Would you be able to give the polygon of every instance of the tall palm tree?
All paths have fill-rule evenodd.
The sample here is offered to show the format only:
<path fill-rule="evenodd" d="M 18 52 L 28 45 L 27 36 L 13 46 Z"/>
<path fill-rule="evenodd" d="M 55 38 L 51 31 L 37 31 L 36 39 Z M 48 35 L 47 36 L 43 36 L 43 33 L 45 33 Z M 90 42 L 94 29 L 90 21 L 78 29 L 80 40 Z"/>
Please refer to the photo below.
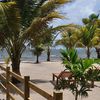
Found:
<path fill-rule="evenodd" d="M 87 58 L 90 58 L 90 47 L 92 47 L 98 44 L 99 42 L 98 43 L 99 39 L 99 36 L 97 32 L 95 31 L 97 31 L 97 27 L 98 27 L 96 23 L 98 19 L 98 15 L 92 14 L 88 17 L 90 18 L 86 18 L 82 20 L 85 25 L 85 27 L 84 25 L 81 29 L 81 42 L 83 45 L 83 46 L 87 47 Z"/>
<path fill-rule="evenodd" d="M 100 19 L 98 19 L 97 22 L 98 27 L 96 33 L 98 33 L 98 45 L 96 46 L 95 47 L 97 55 L 97 58 L 100 58 Z"/>
<path fill-rule="evenodd" d="M 52 1 L 48 2 L 41 7 L 43 7 L 40 12 L 39 14 L 40 16 L 36 19 L 35 20 L 32 26 L 35 25 L 34 28 L 38 22 L 39 27 L 38 25 L 39 30 L 35 32 L 35 30 L 33 34 L 31 34 L 32 41 L 37 41 L 37 42 L 41 40 L 43 40 L 42 42 L 46 47 L 47 45 L 47 61 L 51 60 L 50 59 L 50 46 L 48 46 L 52 44 L 52 33 L 53 29 L 50 29 L 48 25 L 48 21 L 50 21 L 54 18 L 63 18 L 63 16 L 62 16 L 56 11 L 55 10 L 59 4 L 63 4 L 64 2 L 68 2 L 68 0 L 64 0 L 60 1 L 61 0 L 56 1 L 58 2 L 56 5 L 55 1 L 51 0 Z M 43 21 L 42 24 L 43 25 L 41 25 L 40 21 L 41 23 L 41 19 Z M 44 21 L 45 21 L 48 20 L 47 23 L 44 23 Z M 40 26 L 39 24 L 40 22 Z"/>
<path fill-rule="evenodd" d="M 35 1 L 31 7 L 34 7 L 30 10 L 33 10 L 34 13 L 31 12 L 29 13 L 35 15 L 31 17 L 30 17 L 23 15 L 26 13 L 22 14 L 22 12 L 25 12 L 25 9 L 26 5 L 23 5 L 23 9 L 19 4 L 19 2 L 16 2 L 17 0 L 14 0 L 15 2 L 0 2 L 0 18 L 3 20 L 0 20 L 0 24 L 3 24 L 1 25 L 0 26 L 0 37 L 1 35 L 0 43 L 6 50 L 8 53 L 11 59 L 12 63 L 12 69 L 15 73 L 20 74 L 20 59 L 22 54 L 25 49 L 25 42 L 30 39 L 30 38 L 35 40 L 38 35 L 44 35 L 45 37 L 45 34 L 42 34 L 43 30 L 45 30 L 47 23 L 48 25 L 50 21 L 55 18 L 62 18 L 62 17 L 57 11 L 53 10 L 57 8 L 61 5 L 65 3 L 69 2 L 69 0 L 48 0 L 50 1 L 44 0 L 39 0 L 39 2 Z M 24 26 L 25 24 L 23 20 L 24 19 L 29 24 L 25 26 Z M 21 1 L 21 0 L 18 0 L 18 1 L 22 2 Z M 23 3 L 26 4 L 28 3 Z M 28 7 L 27 9 L 29 9 Z M 28 19 L 28 22 L 27 21 Z"/>

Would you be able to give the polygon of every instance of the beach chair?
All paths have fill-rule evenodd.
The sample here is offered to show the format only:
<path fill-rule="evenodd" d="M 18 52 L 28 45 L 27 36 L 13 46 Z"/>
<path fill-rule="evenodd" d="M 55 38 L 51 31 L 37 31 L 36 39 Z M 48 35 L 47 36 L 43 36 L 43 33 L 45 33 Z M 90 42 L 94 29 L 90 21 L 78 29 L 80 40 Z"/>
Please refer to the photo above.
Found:
<path fill-rule="evenodd" d="M 73 81 L 72 78 L 72 73 L 68 71 L 64 71 L 66 70 L 62 71 L 59 73 L 52 73 L 53 77 L 52 75 L 52 81 L 55 82 L 55 85 L 58 85 L 59 80 L 64 79 L 69 81 L 69 82 Z"/>

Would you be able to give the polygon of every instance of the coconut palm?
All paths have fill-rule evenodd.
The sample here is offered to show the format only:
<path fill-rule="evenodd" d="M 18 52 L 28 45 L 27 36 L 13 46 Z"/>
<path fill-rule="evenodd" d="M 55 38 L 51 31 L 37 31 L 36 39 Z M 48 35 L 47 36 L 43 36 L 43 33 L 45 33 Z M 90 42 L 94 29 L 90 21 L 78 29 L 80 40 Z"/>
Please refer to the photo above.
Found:
<path fill-rule="evenodd" d="M 97 54 L 97 58 L 100 58 L 100 45 L 99 47 L 95 47 Z"/>
<path fill-rule="evenodd" d="M 55 40 L 57 37 L 59 33 L 59 29 L 61 29 L 62 25 L 61 27 L 59 26 L 58 26 L 54 28 L 52 27 L 48 28 L 48 32 L 47 30 L 46 35 L 44 39 L 44 43 L 43 43 L 46 49 L 47 53 L 47 61 L 50 61 L 51 49 L 54 45 L 53 45 Z M 58 27 L 59 27 L 60 28 L 58 28 Z"/>
<path fill-rule="evenodd" d="M 74 28 L 74 25 L 72 24 L 69 25 L 60 25 L 53 28 L 53 27 L 48 28 L 46 32 L 46 34 L 44 40 L 44 44 L 47 48 L 46 47 L 47 51 L 47 61 L 50 61 L 50 55 L 51 51 L 50 53 L 52 46 L 55 46 L 53 45 L 57 37 L 60 33 L 63 33 L 64 32 L 67 27 L 72 27 L 73 26 Z M 63 32 L 62 32 L 62 31 L 63 31 Z"/>
<path fill-rule="evenodd" d="M 29 12 L 35 16 L 29 17 L 21 13 L 24 12 L 25 12 L 25 7 L 26 7 L 22 2 L 23 8 L 19 5 L 19 2 L 0 2 L 0 19 L 3 19 L 1 20 L 0 21 L 0 34 L 1 40 L 0 38 L 0 43 L 6 50 L 11 59 L 12 63 L 12 69 L 15 73 L 20 74 L 20 59 L 22 54 L 25 49 L 25 42 L 30 39 L 30 38 L 36 40 L 38 35 L 41 36 L 45 36 L 45 34 L 42 34 L 44 29 L 46 28 L 48 23 L 54 18 L 62 18 L 62 16 L 56 11 L 53 10 L 57 8 L 60 6 L 60 5 L 68 2 L 68 0 L 48 0 L 50 1 L 44 0 L 39 0 L 39 2 L 36 1 L 36 2 L 32 4 L 33 9 L 32 7 L 31 11 L 32 9 L 34 13 Z M 28 24 L 29 25 L 24 26 L 25 24 L 23 20 L 22 21 L 23 17 Z M 18 0 L 19 1 L 21 2 L 21 0 Z M 31 18 L 31 20 L 28 19 Z M 29 20 L 28 22 L 26 21 Z M 26 2 L 25 4 L 27 4 Z"/>
<path fill-rule="evenodd" d="M 97 55 L 97 58 L 100 58 L 100 19 L 98 19 L 97 22 L 98 27 L 96 33 L 98 33 L 98 39 L 99 37 L 98 41 L 98 45 L 96 46 L 95 47 Z"/>
<path fill-rule="evenodd" d="M 41 45 L 35 47 L 34 45 L 34 49 L 31 50 L 32 52 L 36 57 L 36 64 L 40 63 L 39 62 L 39 57 L 42 53 L 44 49 L 43 48 Z"/>
<path fill-rule="evenodd" d="M 49 27 L 46 32 L 46 35 L 43 41 L 43 43 L 45 47 L 47 55 L 47 59 L 45 60 L 50 61 L 51 49 L 54 39 L 54 35 L 52 31 L 53 28 L 51 27 Z"/>
<path fill-rule="evenodd" d="M 56 45 L 62 45 L 67 48 L 70 49 L 76 46 L 78 41 L 80 37 L 80 33 L 78 25 L 71 24 L 67 25 L 64 26 L 66 27 L 62 27 L 62 29 L 60 31 L 61 37 L 62 38 L 56 41 Z"/>
<path fill-rule="evenodd" d="M 83 19 L 83 23 L 86 25 L 82 27 L 81 30 L 81 42 L 83 45 L 84 46 L 87 48 L 87 58 L 90 58 L 90 48 L 99 44 L 98 40 L 99 42 L 99 35 L 97 31 L 98 25 L 96 23 L 98 19 L 98 15 L 92 14 L 88 17 L 90 18 L 87 18 Z"/>
<path fill-rule="evenodd" d="M 50 45 L 54 42 L 51 42 L 55 39 L 52 39 L 52 35 L 53 37 L 52 33 L 53 29 L 49 28 L 48 23 L 48 21 L 49 21 L 53 20 L 51 19 L 55 17 L 56 18 L 63 18 L 63 16 L 59 15 L 59 13 L 53 10 L 59 5 L 59 3 L 61 3 L 62 3 L 66 1 L 69 2 L 67 0 L 63 1 L 65 0 L 61 1 L 60 1 L 58 0 L 57 3 L 58 1 L 60 2 L 56 5 L 55 7 L 54 1 L 51 0 L 51 1 L 44 5 L 43 4 L 43 9 L 42 9 L 39 17 L 38 18 L 34 20 L 34 24 L 32 26 L 36 27 L 37 22 L 39 24 L 40 22 L 39 28 L 38 26 L 39 30 L 35 32 L 35 30 L 33 34 L 31 34 L 32 41 L 35 41 L 35 39 L 38 43 L 38 38 L 40 42 L 41 38 L 42 38 L 43 41 L 42 42 L 46 47 L 47 45 L 47 61 L 51 60 L 50 59 Z M 44 24 L 44 20 L 45 21 L 48 20 L 46 24 L 45 22 Z M 42 19 L 42 25 L 41 25 L 40 21 L 41 22 Z"/>

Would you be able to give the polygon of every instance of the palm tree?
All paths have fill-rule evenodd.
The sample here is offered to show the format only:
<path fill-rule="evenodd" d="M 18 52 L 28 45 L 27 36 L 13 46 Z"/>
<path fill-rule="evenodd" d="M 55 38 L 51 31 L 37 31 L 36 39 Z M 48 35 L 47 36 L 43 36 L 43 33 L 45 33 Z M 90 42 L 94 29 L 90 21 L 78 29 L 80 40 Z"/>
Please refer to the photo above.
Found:
<path fill-rule="evenodd" d="M 47 55 L 47 61 L 50 61 L 51 49 L 53 42 L 54 38 L 53 40 L 54 36 L 54 35 L 52 31 L 53 28 L 52 27 L 48 28 L 48 31 L 46 33 L 46 35 L 43 42 L 45 43 L 43 43 L 46 49 Z"/>
<path fill-rule="evenodd" d="M 42 34 L 43 30 L 45 30 L 46 25 L 54 18 L 62 18 L 62 16 L 56 11 L 53 10 L 57 8 L 62 4 L 66 3 L 70 0 L 56 0 L 58 1 L 52 0 L 48 0 L 50 1 L 44 0 L 40 0 L 38 3 L 37 0 L 32 3 L 32 4 L 31 8 L 32 6 L 33 8 L 31 13 L 29 9 L 30 15 L 31 14 L 35 15 L 31 17 L 31 15 L 27 16 L 25 16 L 25 12 L 26 10 L 25 8 L 27 3 L 24 2 L 24 5 L 22 2 L 23 7 L 21 7 L 19 2 L 0 2 L 0 19 L 3 19 L 1 20 L 0 21 L 0 34 L 1 40 L 0 38 L 0 43 L 6 50 L 11 59 L 12 63 L 12 69 L 15 73 L 20 74 L 20 59 L 22 54 L 25 49 L 25 42 L 30 39 L 30 38 L 35 40 L 38 35 L 40 36 L 41 35 L 45 36 L 45 34 Z M 21 2 L 21 0 L 18 0 L 19 1 Z M 27 23 L 27 25 L 24 24 Z M 17 7 L 16 5 L 17 3 Z M 28 9 L 30 8 L 26 8 Z M 28 19 L 28 23 L 27 21 Z M 32 13 L 33 12 L 35 13 Z"/>
<path fill-rule="evenodd" d="M 97 57 L 99 60 L 100 56 L 100 47 L 95 47 L 97 53 Z"/>
<path fill-rule="evenodd" d="M 60 31 L 61 37 L 62 38 L 56 41 L 56 45 L 62 45 L 67 48 L 70 49 L 76 46 L 78 41 L 80 37 L 80 33 L 78 25 L 70 24 L 68 25 L 64 25 L 61 29 Z"/>
<path fill-rule="evenodd" d="M 97 58 L 100 58 L 100 19 L 98 19 L 97 22 L 98 27 L 96 33 L 98 33 L 98 39 L 99 37 L 98 41 L 98 45 L 96 46 L 95 47 L 97 55 Z"/>
<path fill-rule="evenodd" d="M 59 33 L 58 30 L 59 32 L 60 26 L 58 26 L 54 28 L 53 27 L 49 27 L 47 32 L 46 33 L 44 40 L 44 43 L 43 43 L 46 49 L 47 53 L 47 61 L 50 61 L 51 49 L 53 46 L 53 44 Z M 58 27 L 59 27 L 59 28 L 58 29 Z"/>
<path fill-rule="evenodd" d="M 53 28 L 53 27 L 50 27 L 47 29 L 46 34 L 44 39 L 44 44 L 47 48 L 46 48 L 47 49 L 47 61 L 50 61 L 51 48 L 52 48 L 52 46 L 54 46 L 54 43 L 58 35 L 62 33 L 63 34 L 64 31 L 66 30 L 68 30 L 68 27 L 76 27 L 76 25 L 70 24 L 70 25 L 60 25 Z M 60 44 L 58 43 L 57 45 Z M 60 41 L 60 40 L 57 40 Z M 66 28 L 67 28 L 67 29 Z"/>
<path fill-rule="evenodd" d="M 33 50 L 31 50 L 34 55 L 36 55 L 36 64 L 40 63 L 39 62 L 39 57 L 42 53 L 44 49 L 43 50 L 42 46 L 36 46 L 36 48 L 35 46 Z"/>
<path fill-rule="evenodd" d="M 16 6 L 16 3 L 14 2 L 9 2 L 5 3 L 0 3 L 0 12 L 2 13 L 1 18 L 2 18 L 1 22 L 3 23 L 1 30 L 0 28 L 1 34 L 0 33 L 1 37 L 1 38 L 0 42 L 2 46 L 3 44 L 3 47 L 7 50 L 8 54 L 9 55 L 12 62 L 12 70 L 18 74 L 20 74 L 19 70 L 20 60 L 21 54 L 24 48 L 24 42 L 26 41 L 21 42 L 23 41 L 19 38 L 23 38 L 23 34 L 24 33 L 20 32 L 20 15 L 18 9 L 14 6 Z"/>
<path fill-rule="evenodd" d="M 81 34 L 82 32 L 81 37 L 81 42 L 83 45 L 83 46 L 87 47 L 87 58 L 90 58 L 90 47 L 96 46 L 99 42 L 97 41 L 99 41 L 99 37 L 97 32 L 95 31 L 97 31 L 97 27 L 98 27 L 96 23 L 98 19 L 98 15 L 92 14 L 88 17 L 90 18 L 86 18 L 82 20 L 85 25 L 85 27 L 84 25 L 81 29 Z"/>
<path fill-rule="evenodd" d="M 36 19 L 34 20 L 34 24 L 32 26 L 36 27 L 36 25 L 38 22 L 38 26 L 39 30 L 35 32 L 35 30 L 33 34 L 31 34 L 32 41 L 36 41 L 39 42 L 37 40 L 41 41 L 39 40 L 41 40 L 41 36 L 43 41 L 42 42 L 46 47 L 47 45 L 47 61 L 50 61 L 50 45 L 54 42 L 51 42 L 55 39 L 52 39 L 53 35 L 52 34 L 53 29 L 49 28 L 48 23 L 48 21 L 50 21 L 54 18 L 63 18 L 63 16 L 62 16 L 57 12 L 55 10 L 56 7 L 59 6 L 60 3 L 63 4 L 61 3 L 68 2 L 67 0 L 63 1 L 65 0 L 61 1 L 59 0 L 56 2 L 55 4 L 53 0 L 51 0 L 51 1 L 46 3 L 46 4 L 41 7 L 43 7 L 41 11 L 40 16 Z M 41 19 L 43 21 L 42 23 L 44 24 L 41 24 L 40 21 L 41 23 Z M 48 20 L 47 23 L 44 23 L 44 22 L 45 21 Z M 58 2 L 57 6 L 56 4 Z M 52 4 L 52 8 L 51 6 Z M 39 26 L 39 22 L 40 24 Z"/>

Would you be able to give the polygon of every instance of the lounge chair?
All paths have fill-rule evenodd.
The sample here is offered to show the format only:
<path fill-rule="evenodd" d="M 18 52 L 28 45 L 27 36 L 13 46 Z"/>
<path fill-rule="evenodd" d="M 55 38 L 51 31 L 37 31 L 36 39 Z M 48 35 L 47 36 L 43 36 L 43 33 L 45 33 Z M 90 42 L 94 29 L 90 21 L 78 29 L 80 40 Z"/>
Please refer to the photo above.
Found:
<path fill-rule="evenodd" d="M 52 73 L 53 76 L 52 79 L 53 82 L 57 82 L 54 84 L 57 85 L 59 81 L 59 80 L 64 79 L 68 80 L 69 82 L 73 81 L 72 77 L 72 73 L 68 71 L 64 71 L 66 70 L 62 71 L 59 73 Z"/>

